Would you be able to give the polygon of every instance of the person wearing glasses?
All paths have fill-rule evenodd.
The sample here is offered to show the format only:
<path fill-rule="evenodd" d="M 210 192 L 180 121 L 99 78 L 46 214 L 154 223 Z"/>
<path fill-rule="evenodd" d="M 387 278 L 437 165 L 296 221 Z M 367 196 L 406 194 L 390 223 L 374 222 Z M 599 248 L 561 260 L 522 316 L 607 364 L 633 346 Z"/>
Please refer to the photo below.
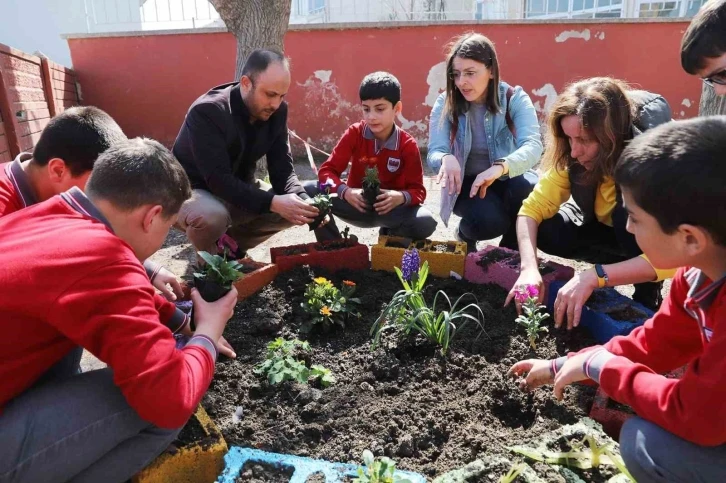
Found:
<path fill-rule="evenodd" d="M 467 242 L 468 251 L 476 251 L 476 241 L 493 239 L 503 235 L 500 246 L 516 248 L 515 221 L 522 202 L 530 194 L 538 179 L 536 173 L 530 169 L 538 162 L 543 150 L 538 119 L 531 100 L 524 90 L 501 81 L 497 55 L 493 44 L 486 36 L 476 33 L 468 33 L 453 39 L 446 61 L 447 81 L 446 91 L 437 98 L 430 117 L 427 163 L 438 173 L 437 181 L 442 184 L 440 215 L 447 227 L 452 212 L 462 218 L 456 232 L 457 239 Z"/>
<path fill-rule="evenodd" d="M 711 0 L 705 4 L 694 17 L 682 39 L 681 48 L 681 61 L 683 69 L 690 74 L 698 76 L 720 96 L 726 96 L 726 0 Z"/>
<path fill-rule="evenodd" d="M 548 135 L 543 162 L 545 171 L 534 190 L 524 202 L 516 223 L 522 271 L 507 299 L 507 305 L 517 291 L 529 285 L 537 286 L 543 299 L 542 278 L 538 268 L 537 248 L 550 255 L 596 263 L 594 267 L 579 273 L 560 289 L 554 304 L 555 326 L 559 327 L 566 319 L 568 330 L 578 325 L 584 304 L 597 287 L 636 284 L 633 299 L 654 310 L 661 304 L 661 280 L 674 276 L 672 270 L 657 270 L 643 254 L 633 235 L 626 228 L 628 217 L 620 188 L 613 179 L 616 164 L 627 144 L 641 132 L 671 120 L 671 110 L 666 100 L 660 95 L 630 88 L 622 81 L 607 77 L 597 77 L 576 82 L 566 87 L 551 107 L 547 121 Z M 515 300 L 517 311 L 521 310 L 521 304 Z"/>

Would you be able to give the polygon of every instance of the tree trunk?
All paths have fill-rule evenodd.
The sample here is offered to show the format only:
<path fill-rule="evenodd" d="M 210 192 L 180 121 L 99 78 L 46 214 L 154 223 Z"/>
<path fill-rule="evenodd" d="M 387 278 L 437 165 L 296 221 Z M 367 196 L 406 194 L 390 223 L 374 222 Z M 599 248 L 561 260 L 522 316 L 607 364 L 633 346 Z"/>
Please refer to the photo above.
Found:
<path fill-rule="evenodd" d="M 284 36 L 288 28 L 292 2 L 288 0 L 210 0 L 229 31 L 235 36 L 237 43 L 237 49 L 234 79 L 239 80 L 244 65 L 249 54 L 255 49 L 272 48 L 282 52 L 284 48 Z M 258 161 L 255 176 L 264 180 L 268 175 L 266 156 Z"/>
<path fill-rule="evenodd" d="M 235 79 L 239 79 L 242 68 L 250 52 L 259 48 L 272 48 L 282 51 L 284 36 L 288 27 L 292 4 L 290 0 L 210 0 L 229 31 L 235 35 L 237 42 L 237 53 L 235 73 Z"/>
<path fill-rule="evenodd" d="M 704 83 L 702 90 L 699 108 L 699 116 L 705 116 L 722 114 L 726 114 L 726 96 L 717 96 L 713 88 Z"/>

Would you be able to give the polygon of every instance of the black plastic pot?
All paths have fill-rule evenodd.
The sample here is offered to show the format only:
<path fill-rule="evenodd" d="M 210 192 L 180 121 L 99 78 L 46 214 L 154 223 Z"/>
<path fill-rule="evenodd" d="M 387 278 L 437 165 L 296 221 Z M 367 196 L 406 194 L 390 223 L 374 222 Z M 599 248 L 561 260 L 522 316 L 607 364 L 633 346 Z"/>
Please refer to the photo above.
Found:
<path fill-rule="evenodd" d="M 214 302 L 218 300 L 228 293 L 232 289 L 220 285 L 216 283 L 208 281 L 205 279 L 200 277 L 194 276 L 194 285 L 197 289 L 204 300 L 208 302 Z"/>
<path fill-rule="evenodd" d="M 380 188 L 378 185 L 375 189 L 363 188 L 363 196 L 366 201 L 371 207 L 377 202 L 377 198 L 380 194 Z"/>
<path fill-rule="evenodd" d="M 309 228 L 309 231 L 312 231 L 316 229 L 321 224 L 325 217 L 326 216 L 331 213 L 330 209 L 326 210 L 328 211 L 322 212 L 314 219 L 314 221 L 308 224 Z"/>

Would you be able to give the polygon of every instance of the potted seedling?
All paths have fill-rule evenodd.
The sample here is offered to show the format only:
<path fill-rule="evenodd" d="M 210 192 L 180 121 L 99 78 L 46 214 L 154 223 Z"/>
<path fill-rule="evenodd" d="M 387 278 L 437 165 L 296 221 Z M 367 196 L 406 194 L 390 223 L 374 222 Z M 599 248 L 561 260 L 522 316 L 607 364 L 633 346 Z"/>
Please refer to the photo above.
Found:
<path fill-rule="evenodd" d="M 208 302 L 213 302 L 220 299 L 231 290 L 233 283 L 240 279 L 243 275 L 242 270 L 242 266 L 237 260 L 227 260 L 226 255 L 226 251 L 224 256 L 214 255 L 201 250 L 198 254 L 205 264 L 195 267 L 193 275 L 193 281 L 195 286 L 204 300 Z"/>
<path fill-rule="evenodd" d="M 328 214 L 330 214 L 332 210 L 332 206 L 331 195 L 322 193 L 317 195 L 311 199 L 310 204 L 318 209 L 319 213 L 312 223 L 308 223 L 310 231 L 315 230 L 320 224 Z"/>
<path fill-rule="evenodd" d="M 380 183 L 377 166 L 373 166 L 365 170 L 365 175 L 362 182 L 364 200 L 371 206 L 376 203 L 378 195 L 380 195 Z"/>

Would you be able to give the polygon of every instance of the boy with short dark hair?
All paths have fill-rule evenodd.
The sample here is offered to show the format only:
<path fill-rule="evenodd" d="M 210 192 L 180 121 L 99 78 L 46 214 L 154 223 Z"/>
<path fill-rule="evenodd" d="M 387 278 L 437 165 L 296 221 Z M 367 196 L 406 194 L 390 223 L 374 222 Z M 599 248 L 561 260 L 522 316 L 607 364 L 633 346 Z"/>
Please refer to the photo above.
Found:
<path fill-rule="evenodd" d="M 44 201 L 73 187 L 83 190 L 97 158 L 111 146 L 128 139 L 112 117 L 102 110 L 92 106 L 78 106 L 67 109 L 50 120 L 44 129 L 32 153 L 20 153 L 14 161 L 0 165 L 0 217 Z M 148 260 L 145 264 L 150 281 L 170 300 L 183 296 L 181 285 L 173 274 L 155 262 Z M 184 320 L 183 314 L 179 312 L 171 322 L 177 329 Z"/>
<path fill-rule="evenodd" d="M 436 222 L 430 212 L 422 206 L 426 196 L 420 152 L 414 138 L 395 124 L 396 117 L 402 110 L 400 82 L 391 74 L 386 72 L 376 72 L 366 76 L 360 85 L 359 96 L 362 104 L 364 120 L 349 127 L 319 171 L 318 182 L 306 183 L 305 188 L 310 196 L 314 196 L 322 187 L 337 195 L 332 202 L 332 213 L 348 223 L 361 228 L 381 227 L 381 233 L 417 239 L 428 238 L 436 229 Z M 377 167 L 381 191 L 374 204 L 370 205 L 363 196 L 362 183 L 366 168 Z M 332 221 L 314 231 L 318 240 L 340 238 L 336 222 Z M 350 164 L 347 182 L 340 178 Z"/>
<path fill-rule="evenodd" d="M 554 382 L 554 394 L 561 400 L 565 385 L 588 379 L 598 383 L 611 398 L 632 407 L 638 416 L 626 421 L 620 435 L 621 453 L 630 472 L 639 483 L 655 481 L 726 481 L 726 303 L 726 164 L 723 157 L 726 152 L 726 115 L 670 123 L 659 126 L 635 138 L 623 153 L 616 168 L 615 181 L 621 188 L 629 218 L 627 227 L 656 268 L 663 269 L 681 267 L 673 280 L 668 298 L 654 316 L 627 336 L 614 338 L 603 346 L 597 346 L 554 360 L 525 360 L 514 365 L 509 373 L 523 377 L 520 386 L 525 390 Z M 671 379 L 661 375 L 684 365 L 688 368 L 681 379 Z"/>
<path fill-rule="evenodd" d="M 693 18 L 682 40 L 681 47 L 681 60 L 683 69 L 690 74 L 698 76 L 707 84 L 713 88 L 716 94 L 722 96 L 726 95 L 726 0 L 710 0 L 703 5 Z"/>
<path fill-rule="evenodd" d="M 184 171 L 171 152 L 155 141 L 137 139 L 115 144 L 98 158 L 84 193 L 77 187 L 0 219 L 0 287 L 0 307 L 4 308 L 0 324 L 0 433 L 0 480 L 47 482 L 60 481 L 126 481 L 160 454 L 173 440 L 194 411 L 212 379 L 220 337 L 236 303 L 236 289 L 217 302 L 208 304 L 192 289 L 197 331 L 180 351 L 170 330 L 160 323 L 160 313 L 175 306 L 153 291 L 141 262 L 161 247 L 183 202 L 191 196 L 191 187 Z M 107 363 L 109 368 L 81 373 L 49 374 L 52 368 L 79 345 Z"/>

